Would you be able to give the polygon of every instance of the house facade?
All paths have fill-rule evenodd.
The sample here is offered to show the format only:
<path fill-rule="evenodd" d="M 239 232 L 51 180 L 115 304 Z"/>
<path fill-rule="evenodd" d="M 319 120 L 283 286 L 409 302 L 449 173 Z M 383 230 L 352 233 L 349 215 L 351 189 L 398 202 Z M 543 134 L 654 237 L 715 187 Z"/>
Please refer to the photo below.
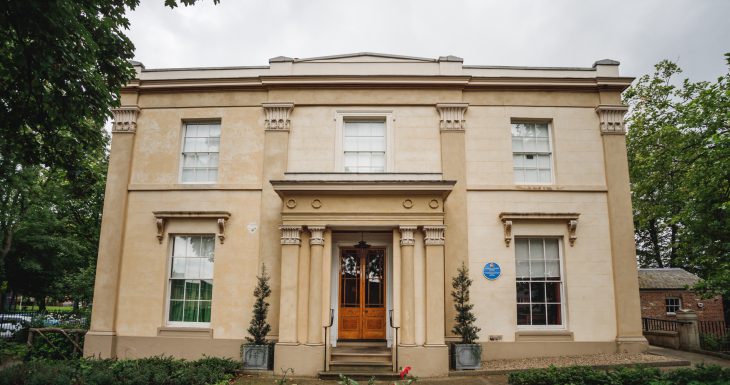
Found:
<path fill-rule="evenodd" d="M 677 313 L 681 308 L 696 312 L 699 321 L 724 322 L 724 310 L 722 296 L 717 296 L 710 298 L 704 298 L 690 289 L 700 281 L 699 277 L 681 268 L 641 268 L 639 272 L 639 281 L 641 308 L 642 317 L 658 319 L 676 320 Z"/>
<path fill-rule="evenodd" d="M 270 339 L 276 342 L 274 367 L 292 367 L 298 375 L 315 375 L 338 364 L 337 348 L 357 342 L 391 351 L 388 363 L 411 366 L 418 377 L 448 374 L 448 343 L 455 341 L 451 280 L 462 263 L 469 267 L 472 280 L 471 297 L 479 328 L 483 360 L 644 350 L 637 278 L 621 93 L 634 79 L 620 76 L 617 62 L 604 59 L 587 68 L 544 68 L 469 66 L 456 56 L 434 59 L 362 53 L 304 59 L 276 57 L 263 67 L 150 69 L 134 62 L 138 76 L 121 91 L 121 106 L 115 110 L 91 327 L 85 341 L 85 355 L 127 358 L 164 354 L 194 359 L 206 355 L 238 357 L 252 313 L 256 277 L 264 265 L 271 278 Z"/>

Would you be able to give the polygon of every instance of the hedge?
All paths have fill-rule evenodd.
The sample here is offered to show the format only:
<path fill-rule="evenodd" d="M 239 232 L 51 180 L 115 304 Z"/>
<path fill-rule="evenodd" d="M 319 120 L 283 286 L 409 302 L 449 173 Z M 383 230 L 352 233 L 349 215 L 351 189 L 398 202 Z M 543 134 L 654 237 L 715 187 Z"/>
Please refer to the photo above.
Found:
<path fill-rule="evenodd" d="M 663 372 L 656 368 L 652 368 L 639 366 L 606 370 L 602 370 L 584 366 L 564 367 L 560 368 L 552 366 L 545 369 L 533 369 L 509 374 L 509 384 L 514 385 L 726 385 L 730 384 L 730 369 L 711 365 L 698 365 L 693 368 L 684 368 Z"/>
<path fill-rule="evenodd" d="M 199 385 L 228 383 L 240 367 L 240 363 L 234 360 L 217 358 L 206 358 L 195 361 L 188 361 L 166 357 L 154 357 L 134 360 L 84 359 L 59 361 L 45 360 L 35 360 L 11 366 L 0 371 L 0 385 Z"/>

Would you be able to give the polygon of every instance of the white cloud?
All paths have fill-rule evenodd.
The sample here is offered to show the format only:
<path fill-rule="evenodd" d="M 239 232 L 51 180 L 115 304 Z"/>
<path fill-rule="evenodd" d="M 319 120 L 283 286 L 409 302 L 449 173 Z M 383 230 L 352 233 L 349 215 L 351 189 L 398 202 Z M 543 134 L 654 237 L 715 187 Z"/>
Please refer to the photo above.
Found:
<path fill-rule="evenodd" d="M 464 58 L 466 64 L 549 66 L 589 66 L 597 59 L 610 58 L 622 61 L 622 74 L 636 76 L 651 72 L 654 64 L 663 59 L 678 60 L 686 75 L 695 80 L 712 80 L 727 70 L 722 53 L 730 51 L 730 24 L 726 19 L 730 12 L 730 1 L 720 0 L 623 0 L 619 1 L 563 0 L 544 1 L 428 0 L 223 0 L 216 6 L 209 0 L 191 7 L 165 8 L 162 0 L 146 0 L 130 15 L 131 27 L 129 34 L 137 48 L 136 58 L 149 68 L 168 67 L 267 65 L 269 58 L 277 56 L 307 57 L 366 51 L 430 57 L 453 54 Z"/>

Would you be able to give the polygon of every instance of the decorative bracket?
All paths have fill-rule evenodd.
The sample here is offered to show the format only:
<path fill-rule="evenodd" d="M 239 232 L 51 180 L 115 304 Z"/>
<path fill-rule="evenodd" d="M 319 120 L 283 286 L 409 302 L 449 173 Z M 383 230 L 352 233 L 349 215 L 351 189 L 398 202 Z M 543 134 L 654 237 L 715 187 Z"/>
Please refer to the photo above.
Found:
<path fill-rule="evenodd" d="M 599 117 L 601 134 L 604 135 L 625 135 L 626 131 L 624 121 L 624 116 L 628 109 L 628 107 L 623 105 L 599 105 L 595 110 Z"/>
<path fill-rule="evenodd" d="M 135 134 L 137 126 L 136 122 L 140 109 L 136 106 L 122 106 L 124 107 L 112 108 L 111 111 L 113 116 L 112 133 L 130 133 Z"/>
<path fill-rule="evenodd" d="M 225 225 L 231 215 L 229 212 L 221 211 L 155 211 L 154 213 L 157 230 L 157 238 L 160 244 L 163 242 L 165 235 L 165 231 L 167 222 L 172 219 L 216 219 L 218 231 L 217 236 L 221 244 L 223 244 L 225 239 Z"/>
<path fill-rule="evenodd" d="M 289 117 L 294 105 L 293 103 L 263 103 L 262 106 L 264 109 L 266 114 L 265 123 L 265 130 L 286 131 L 290 130 L 291 123 Z"/>
<path fill-rule="evenodd" d="M 466 110 L 468 106 L 468 103 L 441 103 L 435 105 L 440 115 L 440 129 L 443 131 L 464 131 L 466 122 L 464 116 Z"/>
<path fill-rule="evenodd" d="M 578 221 L 579 213 L 546 213 L 534 212 L 528 213 L 502 212 L 499 216 L 504 228 L 505 246 L 509 247 L 513 237 L 512 232 L 513 221 L 566 221 L 568 229 L 568 237 L 571 248 L 577 239 L 576 233 Z"/>
<path fill-rule="evenodd" d="M 427 226 L 423 226 L 424 234 L 425 232 L 424 242 L 426 246 L 433 245 L 445 245 L 445 232 L 446 226 L 442 225 L 429 225 Z"/>

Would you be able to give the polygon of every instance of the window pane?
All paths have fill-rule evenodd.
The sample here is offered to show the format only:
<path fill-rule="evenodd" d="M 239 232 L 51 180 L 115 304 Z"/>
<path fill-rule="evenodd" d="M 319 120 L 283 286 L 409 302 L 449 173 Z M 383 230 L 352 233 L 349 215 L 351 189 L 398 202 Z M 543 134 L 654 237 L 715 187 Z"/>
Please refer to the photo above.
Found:
<path fill-rule="evenodd" d="M 539 302 L 545 302 L 545 283 L 541 282 L 531 282 L 530 285 L 530 299 L 532 303 Z"/>
<path fill-rule="evenodd" d="M 530 267 L 531 271 L 530 276 L 533 279 L 544 279 L 545 275 L 545 262 L 541 260 L 531 260 L 530 263 Z"/>
<path fill-rule="evenodd" d="M 516 274 L 518 279 L 529 279 L 530 275 L 530 265 L 528 261 L 518 261 L 517 264 L 517 270 Z"/>
<path fill-rule="evenodd" d="M 195 174 L 193 169 L 184 169 L 182 175 L 182 181 L 185 182 L 194 182 L 195 180 Z"/>
<path fill-rule="evenodd" d="M 186 127 L 185 134 L 186 138 L 196 137 L 197 135 L 197 125 L 189 124 Z"/>
<path fill-rule="evenodd" d="M 546 305 L 542 304 L 534 304 L 531 306 L 532 314 L 532 325 L 547 325 L 546 312 Z"/>
<path fill-rule="evenodd" d="M 523 183 L 525 182 L 524 171 L 521 169 L 515 169 L 514 172 L 514 182 L 520 184 L 518 183 Z"/>
<path fill-rule="evenodd" d="M 529 137 L 534 137 L 535 135 L 535 125 L 531 123 L 527 124 L 525 124 L 526 129 L 525 134 L 524 136 Z"/>
<path fill-rule="evenodd" d="M 170 295 L 171 299 L 175 300 L 176 299 L 180 300 L 184 299 L 184 295 L 185 281 L 183 280 L 172 280 L 171 283 L 171 293 Z"/>
<path fill-rule="evenodd" d="M 514 152 L 522 152 L 524 148 L 522 138 L 517 137 L 513 137 L 512 140 L 512 147 Z"/>
<path fill-rule="evenodd" d="M 186 263 L 185 278 L 192 279 L 199 278 L 200 274 L 200 258 L 188 258 Z"/>
<path fill-rule="evenodd" d="M 209 258 L 213 256 L 215 242 L 214 237 L 208 237 L 202 237 L 201 244 L 201 257 L 207 257 Z"/>
<path fill-rule="evenodd" d="M 550 155 L 537 155 L 538 162 L 537 163 L 537 167 L 541 168 L 542 169 L 550 169 Z"/>
<path fill-rule="evenodd" d="M 211 259 L 207 258 L 201 258 L 200 261 L 201 266 L 200 267 L 200 274 L 199 278 L 204 279 L 212 279 L 213 277 L 213 263 Z"/>
<path fill-rule="evenodd" d="M 183 310 L 184 302 L 182 301 L 170 301 L 169 318 L 168 316 L 169 321 L 183 321 Z"/>
<path fill-rule="evenodd" d="M 545 264 L 545 277 L 550 278 L 560 278 L 559 261 L 547 261 Z"/>
<path fill-rule="evenodd" d="M 528 239 L 522 238 L 518 238 L 516 239 L 515 240 L 515 245 L 516 259 L 519 260 L 527 260 L 528 258 Z"/>
<path fill-rule="evenodd" d="M 212 298 L 212 294 L 213 284 L 212 280 L 203 280 L 205 281 L 201 281 L 201 287 L 200 298 L 203 300 L 211 300 Z"/>
<path fill-rule="evenodd" d="M 552 238 L 548 238 L 550 239 L 545 239 L 545 260 L 558 260 L 559 256 L 558 239 Z"/>
<path fill-rule="evenodd" d="M 520 303 L 529 303 L 530 300 L 529 287 L 530 284 L 526 282 L 518 282 L 517 285 L 517 302 Z"/>
<path fill-rule="evenodd" d="M 172 269 L 171 274 L 171 278 L 184 278 L 185 276 L 186 264 L 186 258 L 173 258 Z"/>
<path fill-rule="evenodd" d="M 543 243 L 543 239 L 537 239 L 533 238 L 529 239 L 530 255 L 530 260 L 540 260 L 544 259 Z"/>
<path fill-rule="evenodd" d="M 515 123 L 517 124 L 512 124 L 512 135 L 518 137 L 525 136 L 526 132 L 526 128 L 525 124 L 521 123 Z"/>
<path fill-rule="evenodd" d="M 530 315 L 530 305 L 522 305 L 518 304 L 517 307 L 517 324 L 520 325 L 529 325 L 531 324 Z"/>
<path fill-rule="evenodd" d="M 541 152 L 549 152 L 550 148 L 548 138 L 537 138 L 535 143 L 535 147 L 536 151 Z"/>
<path fill-rule="evenodd" d="M 547 325 L 561 325 L 562 323 L 561 310 L 561 306 L 558 304 L 549 304 L 545 307 L 547 307 Z"/>
<path fill-rule="evenodd" d="M 173 248 L 173 256 L 185 256 L 186 254 L 187 241 L 187 237 L 181 236 L 176 236 L 174 237 Z"/>
<path fill-rule="evenodd" d="M 539 173 L 539 182 L 542 183 L 550 183 L 551 181 L 551 172 L 548 170 L 540 170 Z"/>
<path fill-rule="evenodd" d="M 548 131 L 547 124 L 541 123 L 543 124 L 536 124 L 535 129 L 536 127 L 536 136 L 539 137 L 547 138 L 548 136 Z"/>
<path fill-rule="evenodd" d="M 185 281 L 185 300 L 195 300 L 199 299 L 200 289 L 200 281 L 194 280 Z"/>
<path fill-rule="evenodd" d="M 220 137 L 220 124 L 213 124 L 215 125 L 211 125 L 210 128 L 209 136 L 214 137 Z"/>
<path fill-rule="evenodd" d="M 359 150 L 358 146 L 358 142 L 356 138 L 350 137 L 345 137 L 344 142 L 344 151 L 355 151 Z"/>
<path fill-rule="evenodd" d="M 188 322 L 196 322 L 198 321 L 197 317 L 198 303 L 197 301 L 185 301 L 183 319 L 183 321 Z"/>
<path fill-rule="evenodd" d="M 560 288 L 561 284 L 558 282 L 548 282 L 545 284 L 546 290 L 546 302 L 558 303 L 561 302 Z"/>
<path fill-rule="evenodd" d="M 538 181 L 538 174 L 537 170 L 525 170 L 525 178 L 524 176 L 525 183 L 537 183 Z"/>
<path fill-rule="evenodd" d="M 210 322 L 211 310 L 211 302 L 209 301 L 201 301 L 199 304 L 199 317 L 198 321 L 201 322 Z"/>
<path fill-rule="evenodd" d="M 536 151 L 536 142 L 535 138 L 530 137 L 526 137 L 523 142 L 524 144 L 524 151 L 527 152 L 532 152 Z"/>
<path fill-rule="evenodd" d="M 526 154 L 522 156 L 524 157 L 523 164 L 525 168 L 537 168 L 537 155 L 531 154 Z"/>

